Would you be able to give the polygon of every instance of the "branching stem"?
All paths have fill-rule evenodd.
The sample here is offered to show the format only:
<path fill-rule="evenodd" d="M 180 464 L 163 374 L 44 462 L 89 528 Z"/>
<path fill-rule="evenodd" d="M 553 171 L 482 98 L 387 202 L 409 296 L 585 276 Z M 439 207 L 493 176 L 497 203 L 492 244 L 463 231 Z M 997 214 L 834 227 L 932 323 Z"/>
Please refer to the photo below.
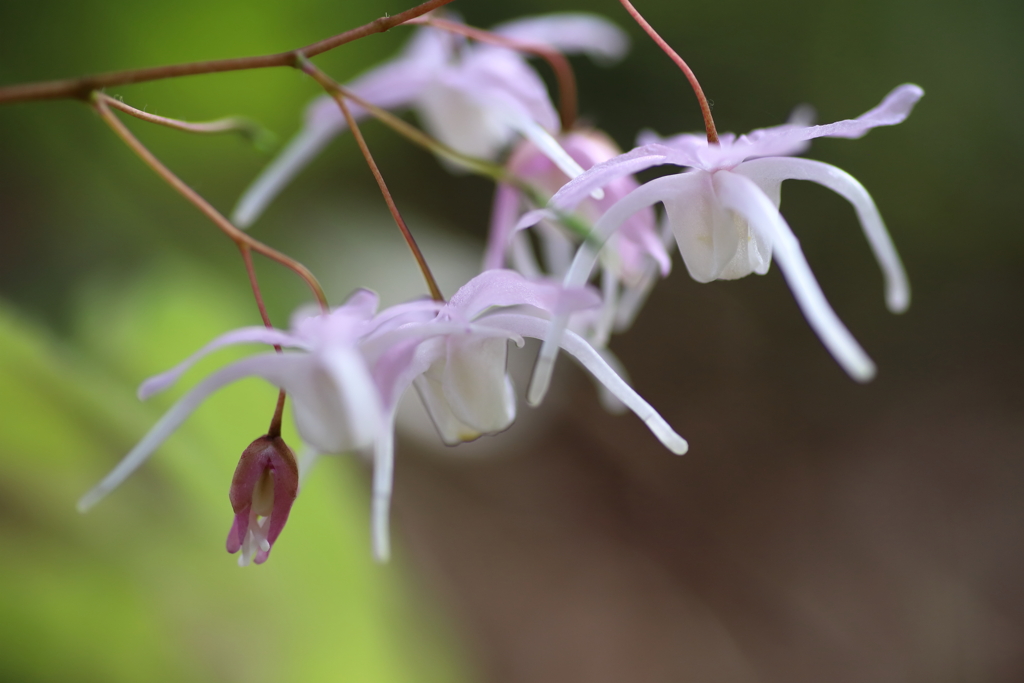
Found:
<path fill-rule="evenodd" d="M 129 105 L 117 98 L 109 98 L 105 101 L 111 107 L 119 110 L 141 120 L 184 132 L 199 134 L 209 134 L 238 133 L 255 141 L 272 135 L 257 123 L 244 117 L 233 116 L 207 122 L 192 123 L 153 114 L 138 109 Z"/>
<path fill-rule="evenodd" d="M 197 62 L 114 72 L 71 79 L 33 83 L 0 88 L 0 104 L 49 99 L 64 99 L 68 98 L 88 100 L 94 91 L 110 87 L 184 76 L 274 67 L 295 67 L 297 56 L 313 57 L 348 43 L 372 34 L 385 32 L 394 27 L 448 4 L 454 0 L 429 0 L 413 8 L 392 16 L 381 17 L 367 24 L 298 49 L 267 55 Z"/>
<path fill-rule="evenodd" d="M 93 107 L 113 131 L 155 172 L 174 189 L 195 206 L 235 243 L 237 247 L 241 250 L 250 249 L 286 267 L 294 272 L 306 282 L 323 310 L 328 310 L 327 300 L 322 288 L 314 276 L 306 267 L 282 253 L 262 243 L 236 227 L 201 196 L 186 184 L 157 159 L 128 129 L 117 117 L 110 108 L 109 103 L 113 98 L 101 93 L 94 93 L 92 97 Z"/>
<path fill-rule="evenodd" d="M 264 324 L 268 329 L 273 327 L 266 308 L 258 282 L 251 254 L 251 248 L 247 245 L 240 245 L 240 250 L 259 311 Z M 275 409 L 267 434 L 271 438 L 276 438 L 280 436 L 283 416 L 283 410 L 286 398 L 286 391 L 280 389 Z M 281 353 L 283 348 L 279 345 L 274 345 L 275 352 Z"/>
<path fill-rule="evenodd" d="M 395 202 L 378 167 L 338 84 L 308 60 L 300 57 L 298 68 L 318 82 L 338 104 L 355 139 L 376 181 L 395 222 L 402 234 L 420 269 L 433 299 L 441 302 L 445 300 L 421 250 L 399 211 Z"/>

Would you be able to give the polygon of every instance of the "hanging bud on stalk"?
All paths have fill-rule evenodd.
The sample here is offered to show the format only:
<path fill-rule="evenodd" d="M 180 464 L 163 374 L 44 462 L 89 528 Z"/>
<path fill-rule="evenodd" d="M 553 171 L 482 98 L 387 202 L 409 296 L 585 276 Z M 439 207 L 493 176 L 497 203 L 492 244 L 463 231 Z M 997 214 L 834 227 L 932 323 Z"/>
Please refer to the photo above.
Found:
<path fill-rule="evenodd" d="M 236 515 L 225 545 L 232 555 L 240 550 L 239 566 L 247 566 L 255 555 L 255 564 L 261 564 L 266 560 L 273 544 L 283 529 L 298 491 L 298 469 L 293 452 L 281 438 L 267 435 L 257 439 L 243 452 L 233 477 L 228 497 Z"/>

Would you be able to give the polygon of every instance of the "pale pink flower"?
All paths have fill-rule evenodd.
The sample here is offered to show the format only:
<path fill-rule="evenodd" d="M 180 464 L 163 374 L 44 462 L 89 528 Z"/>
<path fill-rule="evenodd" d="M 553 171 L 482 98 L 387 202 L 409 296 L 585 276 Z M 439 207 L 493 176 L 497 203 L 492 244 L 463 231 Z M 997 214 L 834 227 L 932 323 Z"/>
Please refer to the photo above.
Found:
<path fill-rule="evenodd" d="M 846 172 L 825 163 L 786 156 L 804 151 L 810 139 L 821 137 L 859 138 L 875 127 L 901 123 L 924 93 L 918 86 L 907 84 L 894 89 L 879 105 L 858 118 L 821 126 L 786 125 L 754 131 L 744 136 L 723 135 L 719 145 L 709 145 L 704 135 L 684 135 L 645 145 L 595 167 L 567 184 L 552 199 L 549 206 L 559 211 L 571 211 L 594 190 L 617 179 L 657 165 L 668 164 L 689 167 L 687 172 L 666 176 L 644 184 L 609 209 L 595 225 L 593 238 L 582 245 L 564 281 L 567 287 L 587 281 L 599 254 L 593 244 L 603 244 L 633 213 L 662 202 L 689 275 L 701 282 L 765 273 L 774 255 L 802 311 L 829 351 L 853 378 L 865 382 L 875 374 L 874 364 L 831 309 L 810 270 L 798 242 L 779 210 L 782 181 L 789 179 L 811 180 L 832 189 L 852 203 L 885 278 L 887 305 L 892 312 L 903 312 L 909 304 L 909 288 L 903 267 L 874 202 L 862 185 Z M 561 332 L 568 320 L 564 314 L 552 322 L 552 336 L 545 341 L 528 395 L 532 403 L 540 402 L 547 388 Z"/>
<path fill-rule="evenodd" d="M 377 436 L 382 420 L 382 404 L 372 377 L 359 348 L 360 339 L 373 329 L 377 298 L 372 292 L 360 290 L 343 306 L 324 316 L 296 316 L 291 332 L 261 327 L 242 328 L 223 335 L 174 368 L 143 383 L 138 394 L 144 399 L 169 387 L 199 359 L 225 346 L 242 343 L 260 343 L 285 347 L 294 351 L 263 353 L 234 362 L 211 374 L 176 402 L 172 407 L 109 474 L 80 500 L 79 509 L 83 511 L 93 506 L 145 462 L 206 398 L 219 389 L 244 377 L 257 376 L 286 391 L 300 437 L 320 452 L 337 453 L 370 448 Z"/>
<path fill-rule="evenodd" d="M 621 331 L 629 326 L 636 308 L 642 300 L 656 273 L 665 276 L 671 268 L 671 261 L 658 230 L 654 210 L 649 207 L 632 214 L 609 240 L 600 255 L 602 271 L 600 279 L 603 301 L 600 314 L 595 316 L 588 339 L 600 347 L 605 345 L 612 330 Z M 514 186 L 499 182 L 495 195 L 484 268 L 500 268 L 508 261 L 519 271 L 529 277 L 547 275 L 562 278 L 567 272 L 581 237 L 570 233 L 559 221 L 544 219 L 535 225 L 541 249 L 540 258 L 536 257 L 528 239 L 517 227 L 518 221 L 527 210 L 537 208 Z M 556 192 L 571 179 L 554 164 L 532 143 L 524 140 L 517 147 L 505 165 L 509 172 L 549 196 Z M 616 157 L 622 152 L 607 135 L 597 130 L 575 130 L 560 136 L 558 140 L 567 153 L 585 170 Z M 639 186 L 631 174 L 617 178 L 604 187 L 604 193 L 600 200 L 588 195 L 575 209 L 575 215 L 591 226 L 612 206 Z"/>
<path fill-rule="evenodd" d="M 419 27 L 403 52 L 396 58 L 368 72 L 346 85 L 352 92 L 378 107 L 389 109 L 415 109 L 424 127 L 436 138 L 456 151 L 475 157 L 491 160 L 520 134 L 533 141 L 572 176 L 581 171 L 551 137 L 560 130 L 559 119 L 543 81 L 522 54 L 495 45 L 472 43 L 437 28 Z M 292 178 L 313 159 L 333 137 L 347 128 L 346 122 L 335 101 L 324 95 L 310 105 L 303 129 L 245 192 L 232 215 L 236 226 L 249 226 Z M 581 13 L 565 13 L 528 18 L 496 26 L 492 32 L 519 41 L 548 46 L 567 53 L 583 53 L 606 63 L 620 58 L 628 48 L 628 39 L 619 28 L 599 16 Z M 353 103 L 350 107 L 355 118 L 366 117 L 367 111 Z"/>
<path fill-rule="evenodd" d="M 515 418 L 515 395 L 506 369 L 509 340 L 522 346 L 523 338 L 545 339 L 552 317 L 600 306 L 600 299 L 594 291 L 581 288 L 565 288 L 551 283 L 532 281 L 513 271 L 495 269 L 483 272 L 461 288 L 446 305 L 440 306 L 430 316 L 423 310 L 404 317 L 405 322 L 363 344 L 385 403 L 386 425 L 378 441 L 374 461 L 374 550 L 379 559 L 387 556 L 387 520 L 394 458 L 392 436 L 397 400 L 411 385 L 415 387 L 443 441 L 450 445 L 507 429 Z M 674 453 L 683 454 L 688 444 L 620 376 L 593 346 L 573 331 L 565 331 L 558 343 L 618 400 L 643 420 L 657 438 Z"/>
<path fill-rule="evenodd" d="M 222 387 L 244 377 L 259 376 L 287 392 L 300 436 L 313 452 L 306 465 L 319 454 L 355 452 L 372 453 L 374 472 L 372 519 L 375 556 L 384 560 L 388 554 L 387 518 L 394 461 L 394 420 L 399 397 L 414 385 L 445 443 L 455 444 L 506 429 L 515 418 L 515 398 L 506 369 L 508 340 L 521 345 L 524 337 L 546 338 L 551 317 L 599 306 L 600 300 L 595 291 L 530 280 L 510 270 L 489 270 L 467 283 L 447 303 L 423 300 L 398 305 L 376 314 L 377 296 L 360 289 L 343 306 L 327 314 L 295 316 L 291 332 L 252 326 L 224 334 L 171 370 L 144 382 L 139 392 L 142 399 L 167 388 L 202 357 L 231 344 L 255 342 L 295 349 L 281 353 L 269 352 L 236 361 L 208 376 L 176 403 L 100 484 L 82 498 L 78 508 L 87 510 L 138 468 L 205 398 Z M 229 494 L 236 514 L 227 549 L 243 551 L 242 562 L 264 560 L 283 525 L 298 487 L 298 472 L 291 469 L 288 457 L 265 438 L 257 440 L 243 455 Z M 682 454 L 687 443 L 618 375 L 588 342 L 570 330 L 558 342 L 623 404 L 634 411 L 670 450 Z"/>

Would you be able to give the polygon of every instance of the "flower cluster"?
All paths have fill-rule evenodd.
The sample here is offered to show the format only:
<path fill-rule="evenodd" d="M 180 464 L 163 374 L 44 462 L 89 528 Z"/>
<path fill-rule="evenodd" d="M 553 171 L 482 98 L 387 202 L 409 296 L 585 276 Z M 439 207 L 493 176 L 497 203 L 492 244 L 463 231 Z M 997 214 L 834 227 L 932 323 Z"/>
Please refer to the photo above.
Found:
<path fill-rule="evenodd" d="M 532 281 L 513 271 L 496 269 L 483 272 L 460 289 L 447 303 L 422 300 L 377 311 L 377 295 L 364 289 L 354 293 L 345 304 L 326 314 L 299 313 L 288 331 L 257 327 L 240 329 L 221 336 L 176 367 L 143 383 L 138 394 L 142 399 L 170 387 L 191 365 L 215 350 L 232 344 L 257 342 L 292 349 L 283 353 L 271 352 L 242 359 L 215 372 L 181 398 L 108 476 L 81 501 L 86 509 L 132 474 L 205 398 L 223 386 L 249 376 L 261 377 L 289 394 L 299 435 L 315 454 L 370 453 L 374 465 L 373 506 L 374 549 L 378 558 L 388 556 L 387 514 L 393 466 L 393 429 L 398 400 L 410 388 L 414 386 L 444 442 L 453 445 L 507 429 L 516 417 L 516 399 L 506 370 L 509 341 L 521 347 L 525 338 L 545 339 L 552 317 L 597 307 L 601 302 L 597 293 L 587 288 L 568 289 L 546 282 Z M 248 521 L 247 512 L 272 517 L 269 534 L 257 539 L 264 560 L 289 511 L 277 512 L 283 496 L 297 495 L 296 475 L 285 464 L 289 457 L 278 455 L 264 437 L 246 451 L 232 485 L 232 502 L 238 515 L 229 535 L 228 550 L 238 551 L 247 527 L 255 530 L 258 520 Z M 560 345 L 594 376 L 610 393 L 640 417 L 667 448 L 682 455 L 688 446 L 582 337 L 570 331 L 560 338 Z M 259 486 L 272 488 L 271 501 L 260 506 Z M 272 482 L 260 484 L 261 467 L 272 468 Z M 244 489 L 239 497 L 252 503 L 235 504 L 235 490 Z M 249 453 L 255 448 L 263 449 L 258 457 Z"/>
<path fill-rule="evenodd" d="M 877 209 L 865 189 L 847 173 L 823 163 L 794 157 L 815 137 L 858 138 L 874 127 L 901 123 L 923 93 L 914 84 L 897 87 L 876 107 L 856 119 L 815 127 L 799 121 L 738 136 L 686 134 L 665 138 L 642 132 L 638 147 L 624 154 L 604 132 L 561 121 L 542 81 L 516 45 L 587 54 L 602 63 L 621 58 L 629 45 L 620 29 L 596 16 L 564 14 L 520 20 L 495 27 L 483 43 L 451 19 L 418 28 L 402 54 L 345 86 L 360 99 L 345 117 L 332 97 L 313 102 L 301 132 L 252 185 L 235 208 L 234 223 L 247 227 L 330 139 L 375 110 L 413 109 L 427 132 L 442 146 L 486 163 L 502 163 L 482 271 L 447 300 L 422 299 L 379 310 L 376 294 L 361 289 L 335 310 L 297 313 L 289 330 L 253 326 L 224 334 L 176 367 L 142 384 L 141 399 L 173 385 L 197 360 L 226 345 L 257 342 L 279 349 L 240 360 L 216 371 L 184 395 L 124 459 L 79 505 L 88 508 L 140 466 L 209 394 L 241 378 L 257 375 L 288 395 L 297 430 L 309 454 L 299 464 L 275 431 L 256 440 L 243 454 L 229 492 L 235 518 L 226 543 L 230 552 L 242 551 L 241 563 L 265 561 L 297 496 L 300 474 L 318 454 L 365 453 L 373 462 L 372 542 L 377 558 L 388 557 L 388 515 L 394 459 L 394 424 L 399 398 L 414 388 L 444 443 L 453 445 L 506 430 L 516 418 L 516 395 L 506 368 L 510 342 L 521 348 L 526 337 L 544 341 L 527 397 L 534 406 L 544 398 L 558 350 L 565 350 L 598 381 L 610 403 L 632 410 L 671 452 L 684 454 L 688 444 L 623 379 L 607 346 L 611 334 L 627 330 L 657 278 L 669 275 L 673 240 L 691 277 L 700 283 L 767 273 L 773 255 L 810 325 L 843 368 L 860 382 L 873 376 L 874 365 L 829 306 L 779 209 L 782 180 L 799 179 L 818 182 L 851 201 L 885 276 L 888 308 L 899 313 L 910 303 L 908 281 Z M 684 169 L 641 185 L 633 174 L 664 163 Z"/>

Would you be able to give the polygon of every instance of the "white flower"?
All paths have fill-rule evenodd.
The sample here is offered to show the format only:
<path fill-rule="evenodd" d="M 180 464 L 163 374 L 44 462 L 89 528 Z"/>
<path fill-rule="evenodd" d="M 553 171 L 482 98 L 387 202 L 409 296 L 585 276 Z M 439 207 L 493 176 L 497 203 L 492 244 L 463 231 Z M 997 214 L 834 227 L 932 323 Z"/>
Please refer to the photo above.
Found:
<path fill-rule="evenodd" d="M 522 55 L 507 48 L 486 44 L 467 44 L 464 39 L 430 26 L 418 29 L 400 56 L 370 71 L 347 85 L 349 90 L 372 104 L 385 109 L 414 108 L 430 134 L 459 153 L 492 160 L 519 134 L 529 138 L 572 177 L 582 171 L 551 137 L 559 131 L 559 119 L 543 81 Z M 346 122 L 334 100 L 324 95 L 313 102 L 307 112 L 305 126 L 276 160 L 269 165 L 240 199 L 231 219 L 242 228 L 253 223 L 277 194 L 336 135 L 346 129 Z M 492 29 L 497 35 L 536 45 L 544 45 L 569 53 L 581 52 L 605 62 L 620 58 L 629 46 L 624 32 L 596 15 L 574 13 L 540 16 L 502 24 Z M 356 118 L 365 117 L 367 112 L 353 102 L 350 109 Z"/>
<path fill-rule="evenodd" d="M 259 327 L 243 328 L 223 335 L 171 370 L 147 381 L 139 388 L 139 397 L 144 399 L 169 387 L 199 359 L 226 345 L 255 342 L 297 349 L 280 353 L 270 352 L 239 360 L 210 375 L 181 398 L 106 477 L 80 500 L 79 509 L 83 511 L 91 507 L 122 482 L 156 450 L 207 397 L 219 389 L 244 377 L 259 376 L 288 393 L 298 431 L 303 440 L 322 453 L 338 453 L 371 448 L 377 438 L 382 421 L 381 400 L 358 344 L 371 328 L 378 298 L 371 292 L 361 289 L 341 307 L 324 316 L 297 316 L 291 332 Z"/>
<path fill-rule="evenodd" d="M 449 303 L 421 300 L 395 306 L 376 314 L 377 296 L 361 289 L 341 307 L 325 315 L 297 315 L 289 332 L 252 326 L 224 334 L 173 369 L 143 383 L 139 392 L 141 399 L 168 388 L 199 359 L 226 345 L 257 342 L 297 350 L 265 353 L 234 362 L 210 375 L 178 401 L 102 482 L 80 500 L 79 509 L 87 510 L 136 470 L 209 394 L 243 377 L 259 376 L 287 392 L 300 436 L 312 450 L 306 464 L 321 453 L 372 452 L 374 467 L 372 517 L 374 554 L 380 559 L 388 557 L 388 514 L 394 464 L 394 419 L 400 396 L 415 385 L 443 440 L 451 445 L 506 429 L 515 418 L 515 398 L 506 370 L 508 340 L 523 344 L 523 337 L 545 338 L 552 316 L 597 307 L 600 299 L 592 290 L 531 281 L 510 270 L 489 270 L 462 286 Z M 269 436 L 258 440 L 244 453 L 231 488 L 231 500 L 236 516 L 227 544 L 230 552 L 242 551 L 242 562 L 265 560 L 288 515 L 298 487 L 299 474 L 287 448 Z M 636 413 L 671 451 L 682 455 L 688 446 L 653 408 L 637 395 L 588 342 L 571 331 L 560 337 L 560 346 L 576 358 L 617 399 Z"/>
<path fill-rule="evenodd" d="M 822 162 L 781 156 L 802 152 L 811 138 L 824 137 L 858 138 L 874 127 L 902 123 L 924 92 L 916 84 L 897 87 L 876 107 L 856 119 L 818 126 L 787 125 L 754 131 L 744 136 L 723 135 L 719 145 L 709 145 L 704 136 L 686 135 L 645 145 L 597 166 L 565 185 L 548 204 L 561 211 L 570 211 L 594 190 L 618 178 L 661 164 L 685 166 L 692 170 L 647 182 L 608 210 L 595 226 L 593 238 L 582 245 L 565 280 L 566 287 L 587 281 L 598 255 L 592 243 L 602 244 L 631 214 L 662 201 L 688 272 L 699 282 L 766 273 L 774 254 L 802 312 L 834 357 L 855 380 L 867 381 L 874 375 L 875 366 L 831 309 L 813 276 L 796 239 L 779 210 L 782 180 L 793 179 L 811 180 L 832 189 L 852 203 L 885 277 L 887 307 L 899 313 L 909 305 L 909 287 L 900 260 L 873 201 L 862 185 L 846 172 Z M 566 315 L 552 322 L 553 335 L 545 341 L 530 388 L 530 402 L 540 402 L 546 390 L 558 345 L 558 335 L 566 324 Z"/>
<path fill-rule="evenodd" d="M 657 276 L 666 276 L 672 266 L 663 238 L 659 233 L 653 209 L 649 207 L 634 213 L 610 239 L 601 253 L 601 285 L 603 301 L 602 309 L 580 330 L 596 347 L 605 347 L 612 330 L 620 332 L 629 327 L 637 310 Z M 535 225 L 542 258 L 535 257 L 529 240 L 519 228 L 518 221 L 528 208 L 537 208 L 515 186 L 500 183 L 496 191 L 484 264 L 485 269 L 502 267 L 507 259 L 518 270 L 529 277 L 538 277 L 544 274 L 561 278 L 567 273 L 581 236 L 567 230 L 557 221 L 544 219 Z M 570 178 L 558 168 L 529 141 L 522 141 L 507 161 L 507 169 L 515 177 L 550 195 L 558 191 Z M 621 152 L 607 135 L 597 130 L 583 129 L 564 134 L 557 139 L 567 153 L 585 170 L 618 156 Z M 576 208 L 575 216 L 582 219 L 581 227 L 592 225 L 612 206 L 639 186 L 634 177 L 627 175 L 615 179 L 607 185 L 601 198 L 585 197 Z"/>
<path fill-rule="evenodd" d="M 600 299 L 592 290 L 532 281 L 513 271 L 495 269 L 483 272 L 461 288 L 449 302 L 430 311 L 430 302 L 424 302 L 419 309 L 400 311 L 393 316 L 394 326 L 365 340 L 363 346 L 385 405 L 386 422 L 375 450 L 373 522 L 375 554 L 382 559 L 388 554 L 387 523 L 394 460 L 392 432 L 399 397 L 411 386 L 415 386 L 443 440 L 450 445 L 507 429 L 515 418 L 515 396 L 506 370 L 508 340 L 522 345 L 524 336 L 543 340 L 548 334 L 551 316 L 599 307 Z M 584 338 L 567 330 L 558 343 L 619 401 L 639 416 L 662 443 L 674 453 L 685 454 L 688 445 L 649 404 L 640 397 Z"/>

